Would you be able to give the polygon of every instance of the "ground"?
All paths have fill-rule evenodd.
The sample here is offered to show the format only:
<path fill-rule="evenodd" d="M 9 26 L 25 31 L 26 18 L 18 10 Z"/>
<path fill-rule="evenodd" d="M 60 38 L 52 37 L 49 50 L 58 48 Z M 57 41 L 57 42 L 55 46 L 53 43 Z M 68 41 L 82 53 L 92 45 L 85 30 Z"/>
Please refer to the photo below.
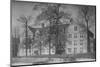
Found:
<path fill-rule="evenodd" d="M 12 58 L 12 65 L 27 65 L 36 64 L 49 63 L 56 63 L 65 62 L 69 62 L 82 61 L 95 61 L 95 56 L 94 58 L 93 54 L 80 54 L 76 55 L 72 56 L 74 55 L 49 55 L 41 56 L 27 57 L 18 57 Z"/>

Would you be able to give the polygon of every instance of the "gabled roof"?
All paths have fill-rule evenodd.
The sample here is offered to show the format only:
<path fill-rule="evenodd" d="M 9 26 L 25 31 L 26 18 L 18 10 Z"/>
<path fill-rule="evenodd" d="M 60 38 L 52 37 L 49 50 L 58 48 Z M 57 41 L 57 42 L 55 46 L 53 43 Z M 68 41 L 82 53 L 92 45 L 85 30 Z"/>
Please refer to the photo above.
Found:
<path fill-rule="evenodd" d="M 30 27 L 32 26 L 28 26 L 29 30 L 34 33 L 36 30 L 37 29 Z"/>

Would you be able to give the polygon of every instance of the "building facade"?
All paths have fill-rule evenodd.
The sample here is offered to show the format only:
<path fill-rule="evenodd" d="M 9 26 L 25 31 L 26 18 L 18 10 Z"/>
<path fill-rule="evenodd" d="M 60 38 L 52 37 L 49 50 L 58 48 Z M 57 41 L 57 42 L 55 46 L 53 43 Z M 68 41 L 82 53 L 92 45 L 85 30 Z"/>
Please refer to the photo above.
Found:
<path fill-rule="evenodd" d="M 66 46 L 65 50 L 66 54 L 76 54 L 87 53 L 87 35 L 86 30 L 83 30 L 86 28 L 84 28 L 79 25 L 75 23 L 71 23 L 73 24 L 70 24 L 66 30 L 66 39 L 67 37 L 65 45 L 66 45 Z"/>

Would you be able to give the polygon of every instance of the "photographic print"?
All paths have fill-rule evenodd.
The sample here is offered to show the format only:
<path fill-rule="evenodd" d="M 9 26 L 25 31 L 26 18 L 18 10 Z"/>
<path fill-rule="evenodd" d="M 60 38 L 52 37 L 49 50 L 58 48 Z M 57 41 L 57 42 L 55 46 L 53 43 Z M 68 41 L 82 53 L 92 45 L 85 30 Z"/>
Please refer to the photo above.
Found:
<path fill-rule="evenodd" d="M 55 3 L 39 2 L 35 2 L 21 1 L 11 0 L 11 53 L 11 66 L 15 66 L 32 65 L 52 64 L 69 63 L 84 62 L 91 61 L 96 61 L 96 6 L 94 5 L 87 5 L 69 4 Z"/>

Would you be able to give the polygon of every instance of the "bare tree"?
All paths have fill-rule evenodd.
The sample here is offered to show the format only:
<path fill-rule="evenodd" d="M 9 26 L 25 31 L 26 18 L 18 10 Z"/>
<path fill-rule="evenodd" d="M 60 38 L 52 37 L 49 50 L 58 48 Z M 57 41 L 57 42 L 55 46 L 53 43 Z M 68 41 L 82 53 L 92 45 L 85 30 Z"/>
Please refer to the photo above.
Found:
<path fill-rule="evenodd" d="M 14 35 L 11 35 L 11 39 L 12 43 L 11 41 L 12 45 L 12 53 L 13 55 L 11 56 L 16 57 L 18 53 L 18 49 L 20 41 L 20 38 L 18 34 L 18 29 L 16 27 L 14 30 Z"/>
<path fill-rule="evenodd" d="M 39 4 L 41 5 L 37 5 L 33 8 L 38 9 L 38 8 L 42 9 L 42 11 L 40 15 L 38 15 L 35 22 L 36 22 L 36 24 L 41 22 L 39 21 L 45 20 L 49 21 L 50 24 L 49 28 L 50 26 L 49 31 L 49 39 L 48 39 L 50 43 L 52 35 L 55 35 L 55 39 L 54 37 L 56 49 L 56 54 L 60 54 L 58 53 L 61 52 L 59 47 L 57 47 L 61 44 L 60 43 L 58 39 L 58 36 L 60 36 L 59 33 L 59 29 L 58 25 L 61 24 L 62 24 L 59 20 L 64 16 L 69 16 L 69 14 L 62 12 L 59 11 L 59 8 L 62 6 L 59 4 Z M 45 8 L 40 7 L 42 6 Z M 49 45 L 49 47 L 50 47 L 50 46 Z M 50 51 L 50 50 L 49 49 L 49 51 Z M 49 53 L 50 55 L 50 52 Z"/>
<path fill-rule="evenodd" d="M 25 15 L 21 16 L 16 20 L 23 23 L 25 27 L 25 39 L 26 51 L 26 57 L 27 55 L 27 51 L 28 47 L 27 49 L 28 45 L 28 24 L 29 22 L 32 18 L 32 16 L 23 16 Z"/>
<path fill-rule="evenodd" d="M 89 40 L 89 29 L 92 26 L 88 24 L 92 24 L 96 22 L 94 20 L 95 20 L 95 18 L 94 19 L 92 19 L 92 16 L 94 16 L 95 15 L 95 7 L 91 7 L 91 6 L 82 6 L 80 7 L 81 10 L 80 11 L 81 12 L 81 15 L 83 19 L 85 20 L 86 23 L 86 28 L 87 28 L 87 48 L 89 53 L 90 52 L 90 43 L 89 43 L 90 40 Z M 91 21 L 92 20 L 92 21 Z M 93 21 L 94 21 L 94 22 Z"/>

